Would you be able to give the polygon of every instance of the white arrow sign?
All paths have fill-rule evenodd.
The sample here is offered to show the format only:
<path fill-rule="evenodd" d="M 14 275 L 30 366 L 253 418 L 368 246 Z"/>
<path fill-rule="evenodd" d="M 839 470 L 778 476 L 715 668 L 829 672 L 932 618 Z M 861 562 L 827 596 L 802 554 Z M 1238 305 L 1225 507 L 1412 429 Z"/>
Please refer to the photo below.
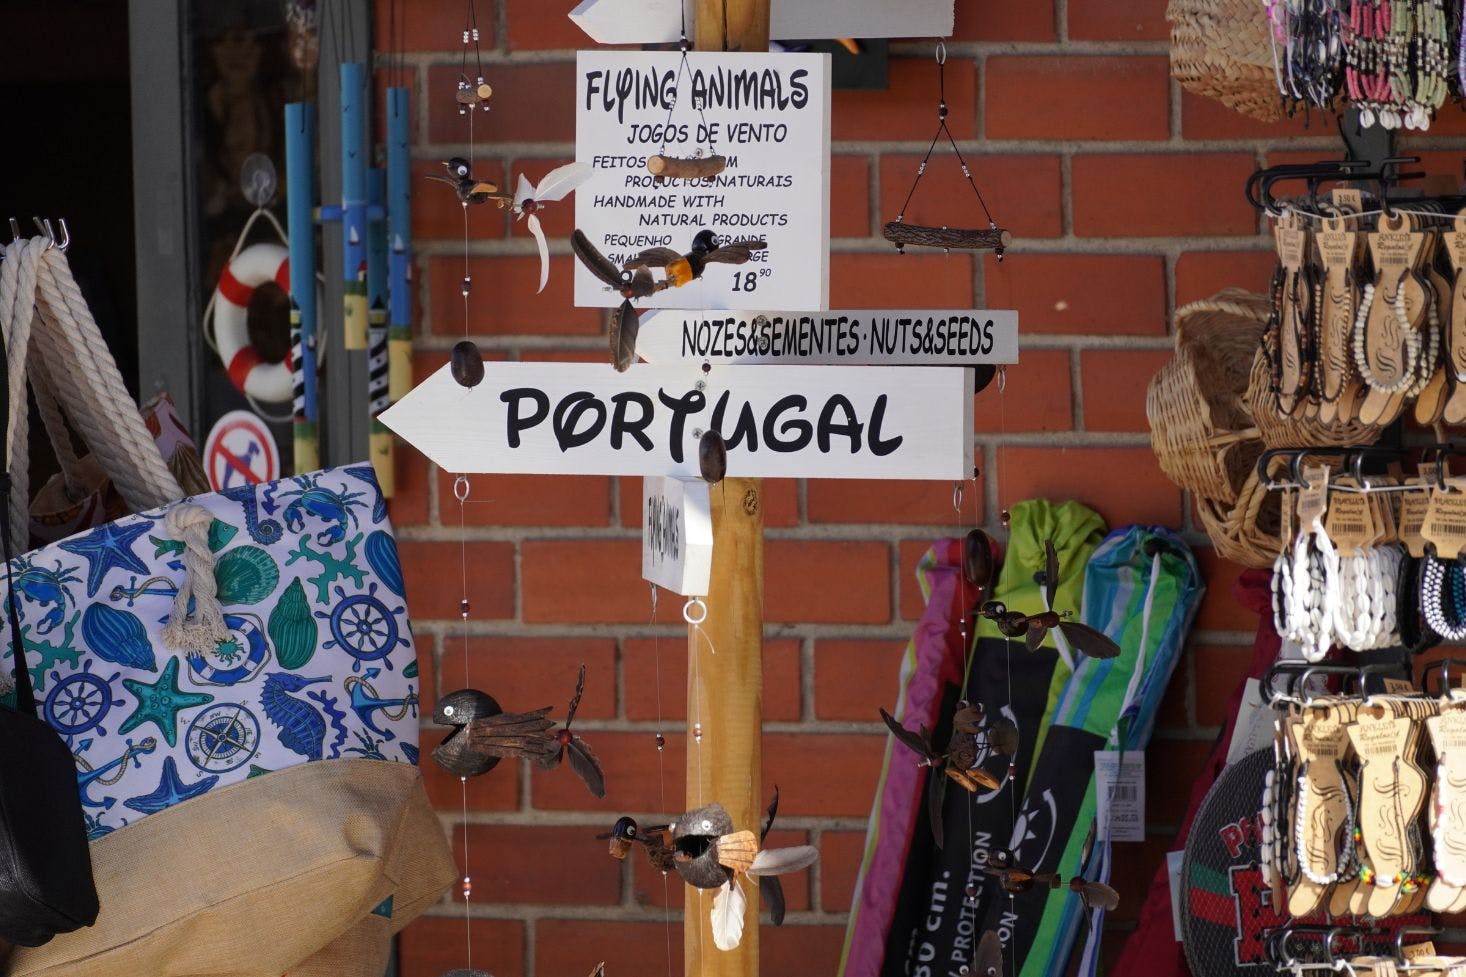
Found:
<path fill-rule="evenodd" d="M 457 385 L 446 365 L 379 417 L 383 423 L 449 473 L 655 475 L 698 477 L 698 442 L 703 430 L 719 430 L 727 445 L 728 476 L 924 479 L 963 479 L 972 467 L 973 371 L 964 368 L 913 370 L 891 367 L 799 368 L 720 367 L 706 374 L 696 365 L 639 365 L 619 374 L 607 364 L 486 362 L 484 379 L 472 389 Z"/>
<path fill-rule="evenodd" d="M 770 37 L 779 40 L 825 39 L 835 37 L 876 38 L 917 37 L 950 37 L 954 26 L 954 0 L 772 0 L 770 7 Z M 679 0 L 582 0 L 568 16 L 595 41 L 602 44 L 670 43 L 679 39 L 682 20 Z"/>
<path fill-rule="evenodd" d="M 835 310 L 824 313 L 662 310 L 643 316 L 637 341 L 637 353 L 652 363 L 669 363 L 681 360 L 734 364 L 943 366 L 1018 363 L 1017 312 L 1012 310 L 917 310 Z"/>
<path fill-rule="evenodd" d="M 643 534 L 642 577 L 650 582 L 684 596 L 707 595 L 711 570 L 713 535 L 708 484 L 700 479 L 686 479 L 648 476 L 643 479 Z"/>

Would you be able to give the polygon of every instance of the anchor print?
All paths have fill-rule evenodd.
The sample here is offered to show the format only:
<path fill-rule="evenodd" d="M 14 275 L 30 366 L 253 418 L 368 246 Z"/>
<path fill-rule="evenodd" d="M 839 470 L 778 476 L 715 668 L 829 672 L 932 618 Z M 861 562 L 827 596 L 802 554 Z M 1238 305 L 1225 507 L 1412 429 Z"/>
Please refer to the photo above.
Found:
<path fill-rule="evenodd" d="M 149 577 L 139 585 L 137 575 L 132 575 L 127 586 L 115 585 L 110 592 L 110 600 L 114 602 L 125 602 L 125 606 L 132 607 L 139 598 L 145 596 L 162 596 L 171 599 L 177 594 L 177 585 L 167 578 L 160 576 Z"/>
<path fill-rule="evenodd" d="M 405 698 L 389 699 L 380 698 L 370 680 L 377 678 L 381 673 L 377 667 L 369 667 L 362 676 L 349 676 L 343 684 L 351 699 L 351 708 L 366 727 L 389 741 L 396 737 L 392 731 L 379 728 L 372 719 L 374 712 L 383 711 L 391 721 L 398 721 L 405 717 L 410 709 L 416 718 L 419 698 L 410 685 Z"/>
<path fill-rule="evenodd" d="M 148 736 L 135 745 L 131 738 L 127 739 L 125 748 L 120 756 L 95 768 L 91 768 L 82 757 L 77 756 L 77 762 L 85 768 L 78 773 L 78 790 L 83 806 L 109 810 L 116 802 L 116 798 L 107 796 L 98 801 L 91 798 L 89 791 L 93 783 L 109 786 L 121 780 L 126 771 L 126 766 L 129 761 L 139 770 L 142 765 L 139 756 L 153 753 L 157 746 L 156 737 Z M 91 744 L 89 740 L 83 743 L 82 752 Z"/>

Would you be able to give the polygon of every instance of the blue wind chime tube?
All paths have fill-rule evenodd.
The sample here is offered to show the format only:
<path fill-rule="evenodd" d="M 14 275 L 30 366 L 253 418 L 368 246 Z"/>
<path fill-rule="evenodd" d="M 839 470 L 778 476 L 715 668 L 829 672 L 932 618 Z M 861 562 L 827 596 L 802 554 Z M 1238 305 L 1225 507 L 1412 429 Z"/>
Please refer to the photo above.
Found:
<path fill-rule="evenodd" d="M 376 417 L 390 405 L 388 385 L 388 311 L 387 302 L 389 275 L 388 221 L 382 211 L 387 189 L 387 174 L 381 167 L 374 167 L 368 170 L 369 196 L 373 218 L 369 220 L 366 286 L 370 302 L 368 327 L 367 372 L 367 392 L 369 416 L 369 454 L 384 496 L 390 498 L 394 493 L 394 458 L 393 435 Z"/>
<path fill-rule="evenodd" d="M 394 86 L 387 89 L 387 217 L 389 261 L 388 354 L 390 400 L 394 402 L 408 394 L 412 383 L 411 354 L 411 300 L 410 291 L 411 247 L 409 123 L 410 116 L 409 95 L 407 87 Z"/>
<path fill-rule="evenodd" d="M 287 220 L 291 303 L 294 471 L 298 473 L 314 471 L 319 468 L 317 338 L 318 318 L 314 240 L 312 158 L 315 141 L 315 107 L 313 103 L 297 102 L 285 105 Z"/>
<path fill-rule="evenodd" d="M 342 137 L 342 197 L 341 206 L 344 289 L 344 349 L 362 350 L 368 347 L 368 300 L 365 276 L 367 261 L 368 211 L 367 193 L 365 75 L 363 63 L 351 62 L 340 64 L 341 131 Z"/>

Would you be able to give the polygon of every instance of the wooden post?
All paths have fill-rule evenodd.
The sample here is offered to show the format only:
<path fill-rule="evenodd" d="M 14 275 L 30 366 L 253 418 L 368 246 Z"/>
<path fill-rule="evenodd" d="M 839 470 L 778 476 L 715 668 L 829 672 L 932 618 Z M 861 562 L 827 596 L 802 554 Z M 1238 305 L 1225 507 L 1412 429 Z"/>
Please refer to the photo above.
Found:
<path fill-rule="evenodd" d="M 728 478 L 712 488 L 714 544 L 704 637 L 689 627 L 687 810 L 715 800 L 726 807 L 737 829 L 759 830 L 763 803 L 761 779 L 763 552 L 762 480 Z M 759 972 L 758 889 L 745 884 L 748 905 L 741 944 L 732 951 L 720 951 L 711 943 L 710 912 L 714 892 L 686 887 L 684 931 L 684 974 L 688 977 L 757 977 Z M 770 0 L 695 0 L 694 44 L 697 50 L 768 52 Z M 701 743 L 691 725 L 700 715 Z"/>
<path fill-rule="evenodd" d="M 703 633 L 689 627 L 687 810 L 715 801 L 727 808 L 736 828 L 758 831 L 762 812 L 760 768 L 761 748 L 763 548 L 761 480 L 728 478 L 711 489 L 711 505 L 714 535 L 712 570 Z M 710 914 L 714 892 L 687 887 L 684 929 L 685 974 L 691 977 L 758 977 L 758 886 L 744 884 L 748 904 L 741 944 L 733 951 L 720 951 L 711 943 Z M 697 737 L 692 722 L 700 723 L 701 737 Z"/>
<path fill-rule="evenodd" d="M 770 24 L 770 0 L 695 0 L 694 49 L 705 51 L 739 51 L 764 53 L 768 51 Z"/>

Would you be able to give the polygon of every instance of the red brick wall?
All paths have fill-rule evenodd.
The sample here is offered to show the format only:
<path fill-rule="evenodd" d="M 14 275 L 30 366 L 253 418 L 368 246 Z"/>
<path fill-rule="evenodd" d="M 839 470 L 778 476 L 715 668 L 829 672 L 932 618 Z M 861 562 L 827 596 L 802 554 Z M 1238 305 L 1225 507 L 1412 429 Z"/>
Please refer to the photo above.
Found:
<path fill-rule="evenodd" d="M 964 253 L 896 255 L 877 230 L 897 209 L 935 126 L 935 72 L 929 44 L 894 44 L 889 92 L 836 92 L 833 108 L 831 303 L 837 307 L 1013 307 L 1021 311 L 1022 363 L 975 401 L 985 519 L 993 532 L 1003 506 L 1032 496 L 1084 499 L 1116 526 L 1139 520 L 1182 527 L 1203 543 L 1182 494 L 1160 474 L 1147 443 L 1144 386 L 1167 354 L 1170 311 L 1229 284 L 1263 288 L 1271 261 L 1240 187 L 1252 168 L 1270 159 L 1338 155 L 1330 123 L 1260 125 L 1182 91 L 1168 79 L 1165 0 L 959 2 L 947 71 L 950 124 L 994 213 L 1018 238 L 1005 263 Z M 611 975 L 652 974 L 681 969 L 680 925 L 664 924 L 665 890 L 641 862 L 613 863 L 593 836 L 621 813 L 680 809 L 685 671 L 683 631 L 669 597 L 653 627 L 638 563 L 638 479 L 474 477 L 462 534 L 450 479 L 404 447 L 393 515 L 401 539 L 416 631 L 441 691 L 461 687 L 464 673 L 458 622 L 460 536 L 466 537 L 473 611 L 468 652 L 473 680 L 512 707 L 564 706 L 579 661 L 590 669 L 578 723 L 605 763 L 610 796 L 596 803 L 570 773 L 500 769 L 469 784 L 475 963 L 501 977 L 573 977 L 604 957 Z M 953 531 L 950 484 L 767 481 L 764 783 L 784 785 L 783 840 L 817 843 L 824 858 L 809 876 L 788 879 L 789 923 L 761 931 L 765 974 L 830 974 L 835 968 L 883 739 L 875 708 L 893 703 L 898 658 L 922 604 L 911 571 L 930 538 Z M 1190 782 L 1213 738 L 1256 621 L 1229 597 L 1236 569 L 1200 550 L 1210 586 L 1194 642 L 1177 672 L 1148 761 L 1151 839 L 1116 859 L 1122 908 L 1112 916 L 1111 944 L 1123 937 L 1178 821 Z M 493 111 L 476 119 L 482 174 L 534 173 L 573 156 L 573 57 L 586 40 L 564 15 L 570 0 L 478 0 Z M 533 242 L 490 207 L 472 211 L 473 336 L 488 355 L 513 359 L 605 359 L 604 314 L 571 306 L 570 205 L 545 217 L 555 254 L 549 288 L 536 297 Z M 405 47 L 416 115 L 414 165 L 428 173 L 465 141 L 451 95 L 458 73 L 463 5 L 437 1 L 407 7 Z M 421 178 L 414 182 L 419 373 L 437 369 L 460 334 L 461 213 L 455 200 Z M 462 963 L 462 906 L 446 903 L 404 934 L 404 977 L 432 977 Z M 944 155 L 931 166 L 907 219 L 979 220 L 956 164 Z M 1459 173 L 1463 114 L 1450 108 L 1426 144 L 1433 172 Z M 428 784 L 461 853 L 459 785 L 424 762 Z M 663 782 L 655 748 L 657 658 L 668 738 Z M 666 890 L 680 907 L 681 883 Z"/>

